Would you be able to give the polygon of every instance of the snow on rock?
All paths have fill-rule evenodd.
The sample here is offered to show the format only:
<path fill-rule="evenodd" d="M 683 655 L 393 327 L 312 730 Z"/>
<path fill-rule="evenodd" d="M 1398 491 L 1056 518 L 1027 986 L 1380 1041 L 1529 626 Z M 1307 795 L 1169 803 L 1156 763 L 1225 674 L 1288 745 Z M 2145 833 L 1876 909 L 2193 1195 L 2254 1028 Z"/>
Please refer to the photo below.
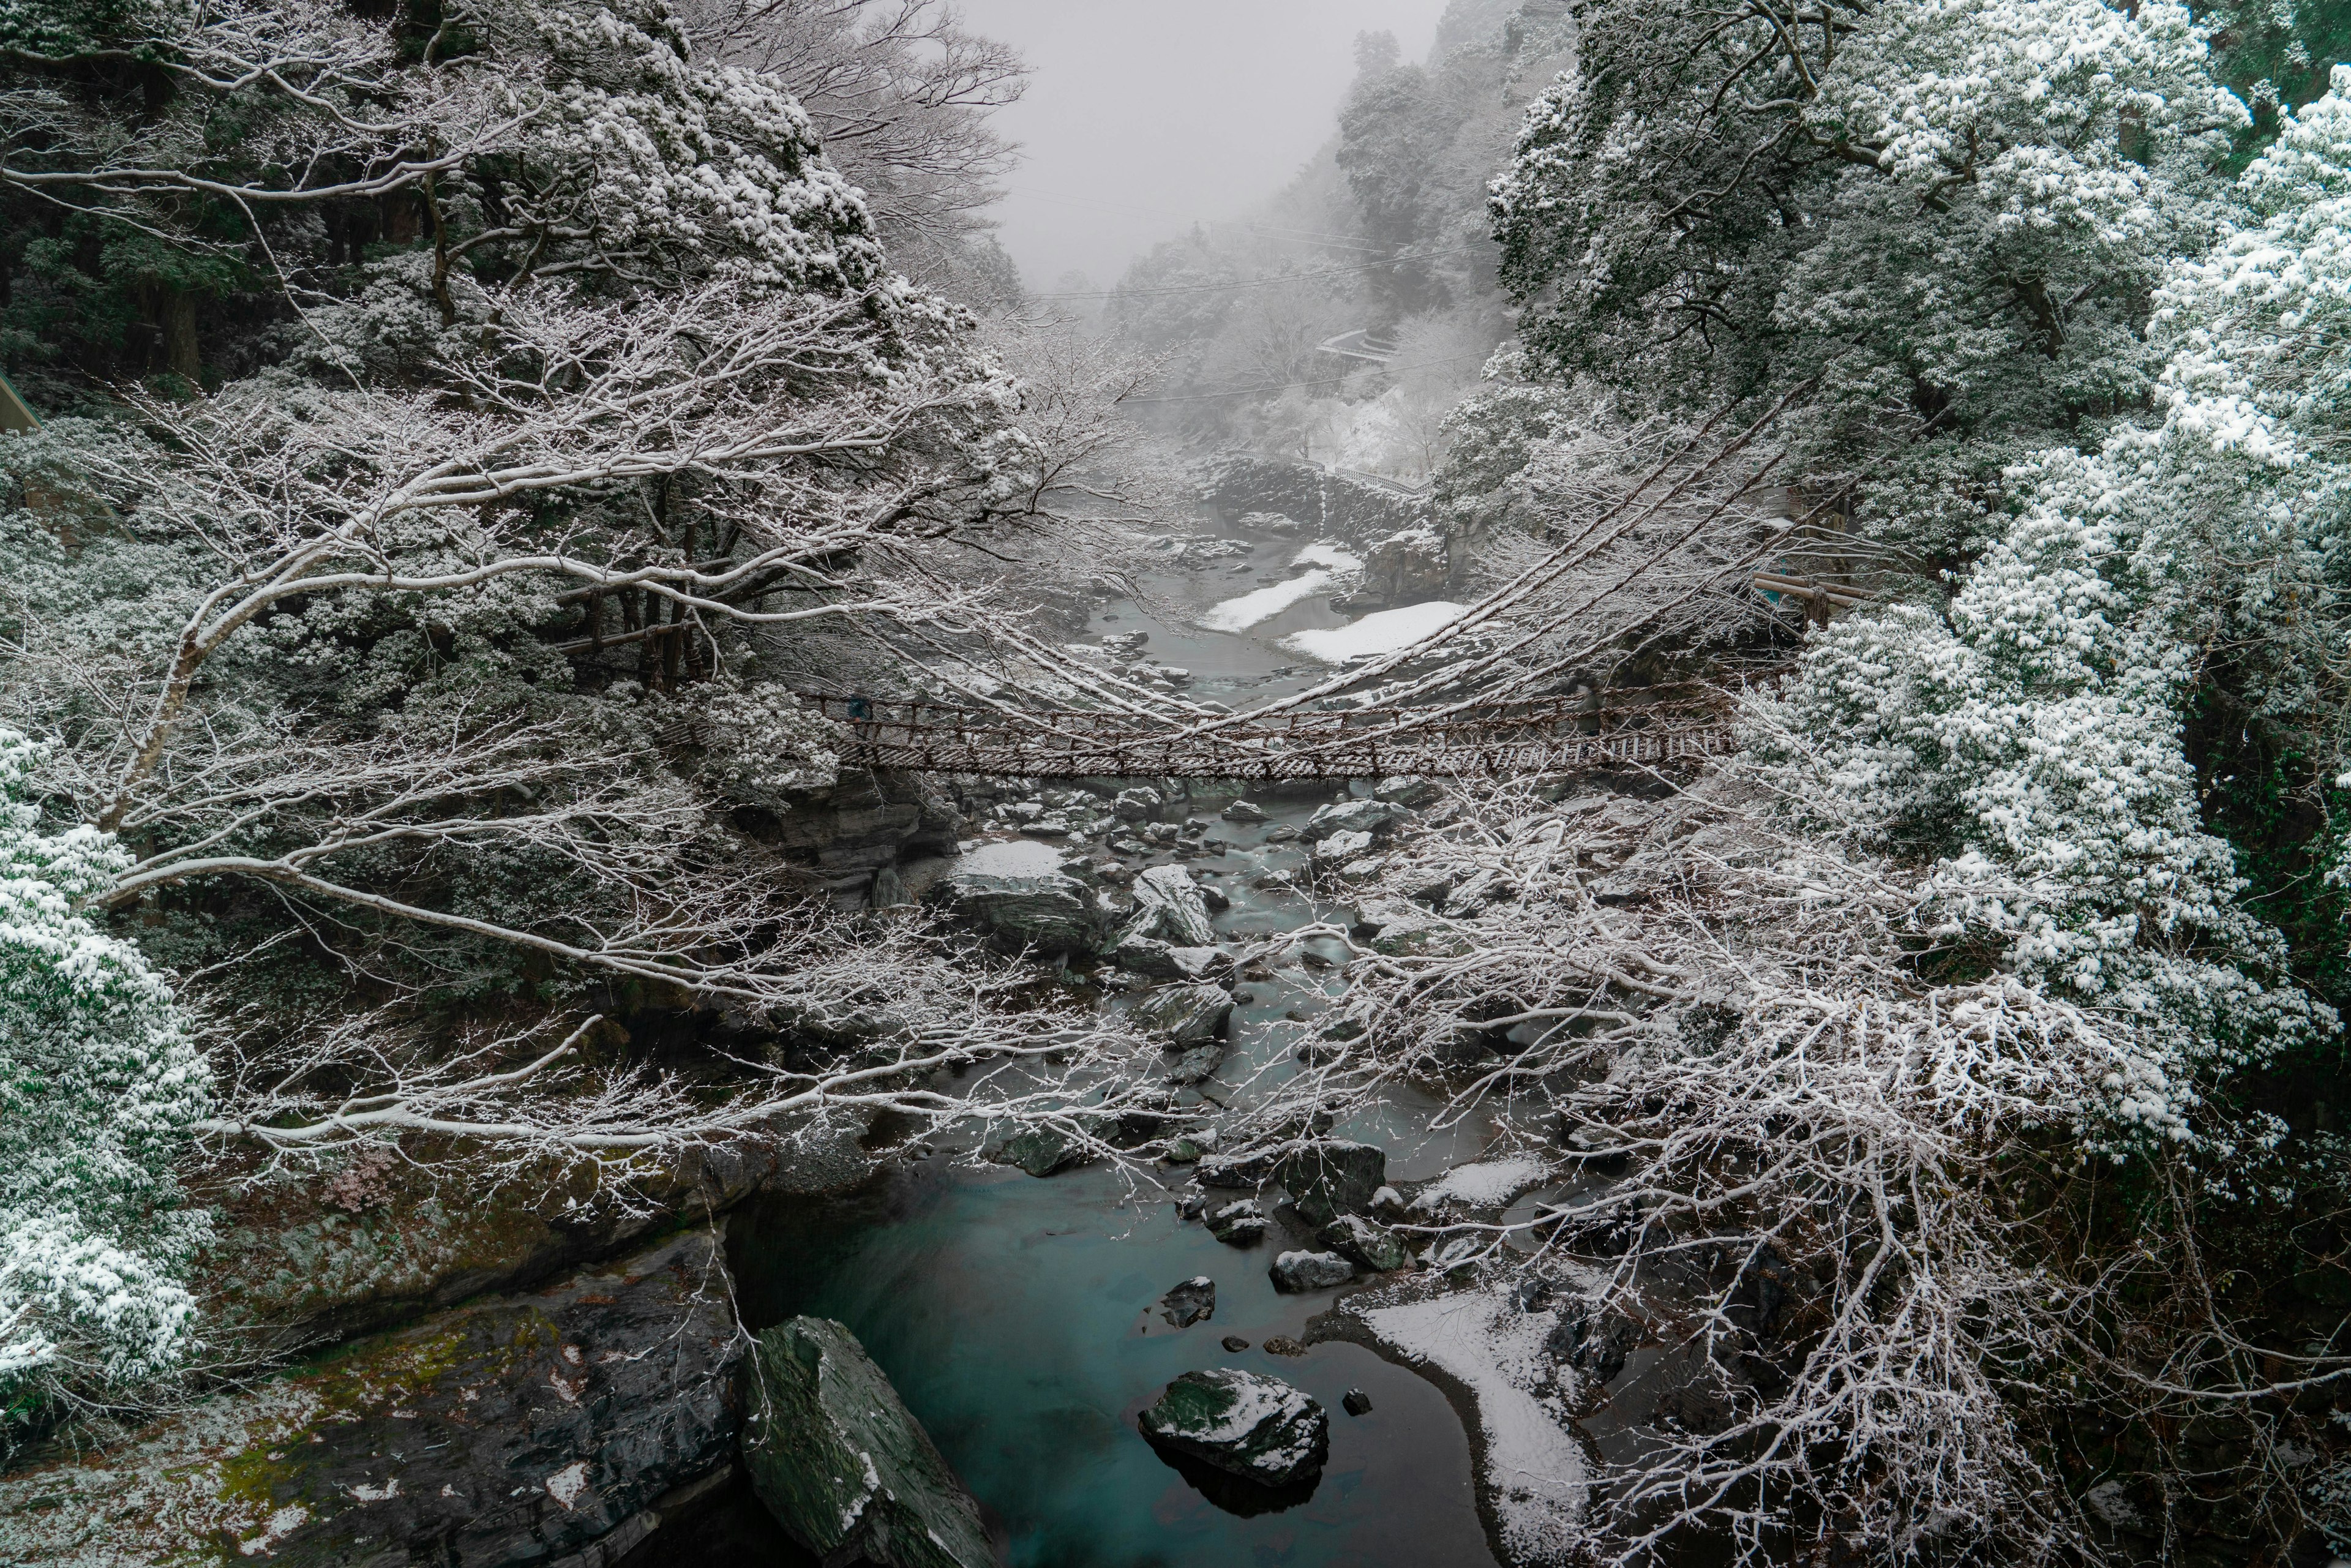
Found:
<path fill-rule="evenodd" d="M 1527 1190 L 1541 1184 L 1550 1173 L 1542 1162 L 1529 1156 L 1515 1156 L 1511 1158 L 1458 1166 L 1422 1189 L 1415 1200 L 1414 1208 L 1430 1213 L 1449 1203 L 1479 1208 L 1499 1207 Z"/>
<path fill-rule="evenodd" d="M 1041 877 L 1061 872 L 1067 852 L 1051 845 L 1026 840 L 1004 840 L 985 842 L 958 857 L 954 868 L 956 873 L 998 877 Z"/>
<path fill-rule="evenodd" d="M 1448 601 L 1433 601 L 1369 614 L 1344 627 L 1301 632 L 1282 639 L 1280 645 L 1327 664 L 1343 664 L 1353 658 L 1389 653 L 1432 635 L 1466 613 L 1467 606 Z"/>
<path fill-rule="evenodd" d="M 1320 1402 L 1281 1380 L 1231 1368 L 1186 1372 L 1168 1385 L 1158 1400 L 1140 1416 L 1139 1426 L 1148 1441 L 1187 1454 L 1257 1484 L 1279 1489 L 1317 1475 L 1328 1458 L 1328 1420 Z"/>
<path fill-rule="evenodd" d="M 1351 574 L 1361 570 L 1364 564 L 1361 559 L 1327 543 L 1316 542 L 1303 547 L 1293 559 L 1293 564 L 1322 566 L 1341 574 Z"/>
<path fill-rule="evenodd" d="M 1467 1386 L 1476 1402 L 1484 1439 L 1483 1482 L 1492 1497 L 1509 1557 L 1521 1563 L 1564 1561 L 1577 1546 L 1589 1483 L 1583 1451 L 1569 1428 L 1565 1402 L 1572 1376 L 1554 1367 L 1542 1348 L 1553 1314 L 1520 1312 L 1504 1291 L 1475 1291 L 1361 1310 L 1360 1316 L 1374 1335 L 1415 1362 L 1431 1365 Z M 1553 1392 L 1539 1396 L 1534 1391 L 1556 1379 Z"/>

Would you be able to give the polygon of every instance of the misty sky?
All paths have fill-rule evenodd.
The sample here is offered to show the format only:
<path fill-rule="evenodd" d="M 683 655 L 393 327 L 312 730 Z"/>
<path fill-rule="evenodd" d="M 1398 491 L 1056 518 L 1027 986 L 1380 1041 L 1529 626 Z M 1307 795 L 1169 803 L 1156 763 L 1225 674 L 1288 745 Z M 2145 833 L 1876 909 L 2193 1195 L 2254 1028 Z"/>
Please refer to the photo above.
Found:
<path fill-rule="evenodd" d="M 1034 68 L 1027 98 L 1001 113 L 999 126 L 1026 151 L 999 216 L 1001 238 L 1033 287 L 1050 287 L 1070 268 L 1084 270 L 1098 287 L 1111 285 L 1135 254 L 1201 220 L 1228 217 L 1281 186 L 1334 131 L 1334 113 L 1353 71 L 1353 39 L 1359 31 L 1394 30 L 1408 60 L 1425 58 L 1446 0 L 959 0 L 972 29 L 1016 45 Z"/>

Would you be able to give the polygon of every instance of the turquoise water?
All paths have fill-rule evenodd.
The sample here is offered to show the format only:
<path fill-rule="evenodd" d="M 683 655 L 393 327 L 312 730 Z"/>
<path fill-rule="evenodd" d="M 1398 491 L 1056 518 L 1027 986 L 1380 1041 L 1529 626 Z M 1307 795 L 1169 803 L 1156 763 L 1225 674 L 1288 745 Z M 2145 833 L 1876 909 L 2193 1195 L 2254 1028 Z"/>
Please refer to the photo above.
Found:
<path fill-rule="evenodd" d="M 1043 1178 L 935 1158 L 893 1168 L 848 1198 L 768 1201 L 737 1214 L 729 1238 L 744 1319 L 754 1330 L 799 1312 L 838 1319 L 854 1332 L 991 1516 L 1016 1568 L 1491 1568 L 1493 1560 L 1475 1509 L 1468 1440 L 1459 1418 L 1434 1385 L 1353 1343 L 1332 1341 L 1285 1358 L 1261 1349 L 1272 1334 L 1301 1338 L 1341 1292 L 1290 1297 L 1274 1292 L 1266 1270 L 1275 1252 L 1302 1238 L 1235 1249 L 1175 1217 L 1168 1193 L 1104 1166 Z M 1228 1364 L 1280 1377 L 1314 1396 L 1331 1414 L 1331 1459 L 1309 1498 L 1272 1511 L 1228 1512 L 1164 1461 L 1136 1431 L 1135 1416 L 1180 1372 Z M 1149 629 L 1151 653 L 1195 671 L 1194 694 L 1237 703 L 1301 685 L 1324 672 L 1274 645 L 1287 631 L 1339 621 L 1317 597 L 1242 636 L 1208 632 L 1123 601 L 1097 617 L 1097 630 Z M 1280 1078 L 1299 1035 L 1341 984 L 1333 971 L 1281 963 L 1234 1013 L 1230 1057 L 1206 1089 L 1225 1100 L 1260 1067 Z M 1233 900 L 1215 924 L 1228 938 L 1294 927 L 1326 912 L 1286 889 L 1252 886 L 1262 873 L 1302 867 L 1297 846 L 1264 844 L 1262 829 L 1217 825 L 1233 848 L 1190 862 Z M 1385 1146 L 1394 1179 L 1426 1178 L 1478 1154 L 1486 1129 L 1473 1122 L 1438 1138 L 1423 1133 L 1429 1106 L 1398 1103 L 1339 1131 Z M 1202 1273 L 1218 1287 L 1214 1318 L 1179 1332 L 1152 1310 L 1169 1287 Z M 1257 585 L 1228 573 L 1155 579 L 1155 601 L 1198 607 Z M 1301 822 L 1317 801 L 1266 799 L 1274 821 Z M 696 1566 L 776 1559 L 765 1551 L 701 1552 Z M 1358 1418 L 1340 1407 L 1348 1389 L 1363 1388 L 1374 1408 Z M 1299 546 L 1284 540 L 1259 549 L 1259 562 L 1285 562 Z M 1245 1486 L 1214 1488 L 1225 1500 L 1264 1506 Z M 1230 789 L 1169 813 L 1213 813 Z M 1250 1342 L 1239 1354 L 1220 1347 L 1228 1333 Z"/>
<path fill-rule="evenodd" d="M 1259 1348 L 1270 1334 L 1300 1335 L 1336 1293 L 1281 1297 L 1266 1276 L 1273 1248 L 1229 1249 L 1160 1204 L 1127 1205 L 1123 1177 L 1093 1167 L 1040 1181 L 1017 1172 L 973 1171 L 936 1162 L 896 1174 L 861 1197 L 812 1210 L 771 1207 L 738 1219 L 734 1244 L 746 1317 L 756 1325 L 798 1312 L 836 1318 L 856 1333 L 968 1485 L 1008 1531 L 1013 1568 L 1135 1568 L 1161 1564 L 1478 1566 L 1492 1563 L 1474 1509 L 1467 1441 L 1456 1414 L 1432 1385 L 1350 1343 L 1318 1343 L 1302 1357 L 1270 1356 Z M 1242 1519 L 1210 1501 L 1162 1460 L 1136 1432 L 1134 1416 L 1179 1372 L 1230 1364 L 1279 1376 L 1314 1395 L 1331 1413 L 1331 1460 L 1311 1498 L 1288 1510 Z M 1178 1331 L 1151 1310 L 1167 1287 L 1204 1272 L 1218 1286 L 1214 1319 Z M 1360 1386 L 1374 1403 L 1364 1417 L 1346 1416 L 1339 1400 Z M 1252 1348 L 1228 1354 L 1218 1340 L 1238 1333 Z"/>

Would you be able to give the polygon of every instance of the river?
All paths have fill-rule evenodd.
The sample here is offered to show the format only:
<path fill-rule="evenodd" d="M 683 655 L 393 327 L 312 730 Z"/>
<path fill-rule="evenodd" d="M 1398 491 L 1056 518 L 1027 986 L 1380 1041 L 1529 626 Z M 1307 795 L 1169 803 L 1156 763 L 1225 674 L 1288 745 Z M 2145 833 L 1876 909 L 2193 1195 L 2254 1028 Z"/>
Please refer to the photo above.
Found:
<path fill-rule="evenodd" d="M 801 1312 L 841 1320 L 857 1334 L 989 1513 L 1013 1568 L 1133 1568 L 1180 1564 L 1347 1568 L 1481 1568 L 1495 1562 L 1475 1503 L 1469 1445 L 1460 1417 L 1435 1385 L 1356 1343 L 1327 1340 L 1291 1356 L 1264 1350 L 1274 1335 L 1301 1339 L 1343 1291 L 1277 1294 L 1267 1273 L 1273 1255 L 1303 1237 L 1233 1249 L 1173 1212 L 1182 1171 L 1160 1171 L 1163 1188 L 1100 1165 L 1039 1180 L 1014 1170 L 937 1155 L 896 1161 L 861 1191 L 831 1201 L 772 1200 L 736 1215 L 729 1236 L 744 1320 L 753 1330 Z M 1332 1415 L 1331 1458 L 1311 1497 L 1285 1509 L 1243 1514 L 1210 1500 L 1163 1459 L 1137 1433 L 1135 1416 L 1179 1372 L 1219 1364 L 1282 1377 L 1317 1397 Z M 1243 631 L 1217 633 L 1196 624 L 1211 605 L 1278 585 L 1304 548 L 1300 540 L 1258 540 L 1251 554 L 1155 576 L 1145 588 L 1159 614 L 1124 600 L 1096 612 L 1097 634 L 1147 633 L 1144 651 L 1189 672 L 1188 693 L 1234 706 L 1299 686 L 1328 671 L 1279 642 L 1293 632 L 1343 624 L 1319 591 Z M 1275 824 L 1302 822 L 1320 799 L 1264 800 L 1265 825 L 1216 824 L 1228 849 L 1186 862 L 1232 900 L 1215 924 L 1228 940 L 1300 926 L 1328 912 L 1287 887 L 1257 885 L 1275 873 L 1303 873 L 1297 844 L 1265 841 Z M 1218 1097 L 1259 1069 L 1283 1073 L 1297 1041 L 1343 984 L 1335 968 L 1289 961 L 1268 980 L 1238 982 L 1228 1060 L 1203 1090 Z M 1392 1180 L 1428 1178 L 1479 1154 L 1485 1130 L 1473 1122 L 1437 1138 L 1421 1132 L 1429 1105 L 1402 1101 L 1338 1133 L 1384 1146 Z M 726 1517 L 674 1540 L 658 1560 L 704 1567 L 791 1562 L 788 1545 L 739 1498 Z M 1165 1290 L 1203 1273 L 1217 1285 L 1214 1319 L 1177 1331 L 1152 1310 Z M 1370 1396 L 1369 1412 L 1350 1416 L 1340 1401 L 1353 1388 Z M 1188 808 L 1213 818 L 1229 786 Z"/>

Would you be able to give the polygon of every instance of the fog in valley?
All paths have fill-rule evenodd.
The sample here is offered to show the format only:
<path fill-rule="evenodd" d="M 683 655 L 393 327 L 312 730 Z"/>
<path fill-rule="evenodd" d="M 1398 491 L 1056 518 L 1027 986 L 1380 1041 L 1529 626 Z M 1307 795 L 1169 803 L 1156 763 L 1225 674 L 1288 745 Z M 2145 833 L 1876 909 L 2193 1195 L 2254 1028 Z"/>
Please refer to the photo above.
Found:
<path fill-rule="evenodd" d="M 0 1564 L 445 1564 L 447 1568 L 1774 1568 L 2351 1564 L 2351 1148 L 2341 1129 L 2351 964 L 2351 5 L 2246 0 L 11 0 L 0 26 Z"/>

